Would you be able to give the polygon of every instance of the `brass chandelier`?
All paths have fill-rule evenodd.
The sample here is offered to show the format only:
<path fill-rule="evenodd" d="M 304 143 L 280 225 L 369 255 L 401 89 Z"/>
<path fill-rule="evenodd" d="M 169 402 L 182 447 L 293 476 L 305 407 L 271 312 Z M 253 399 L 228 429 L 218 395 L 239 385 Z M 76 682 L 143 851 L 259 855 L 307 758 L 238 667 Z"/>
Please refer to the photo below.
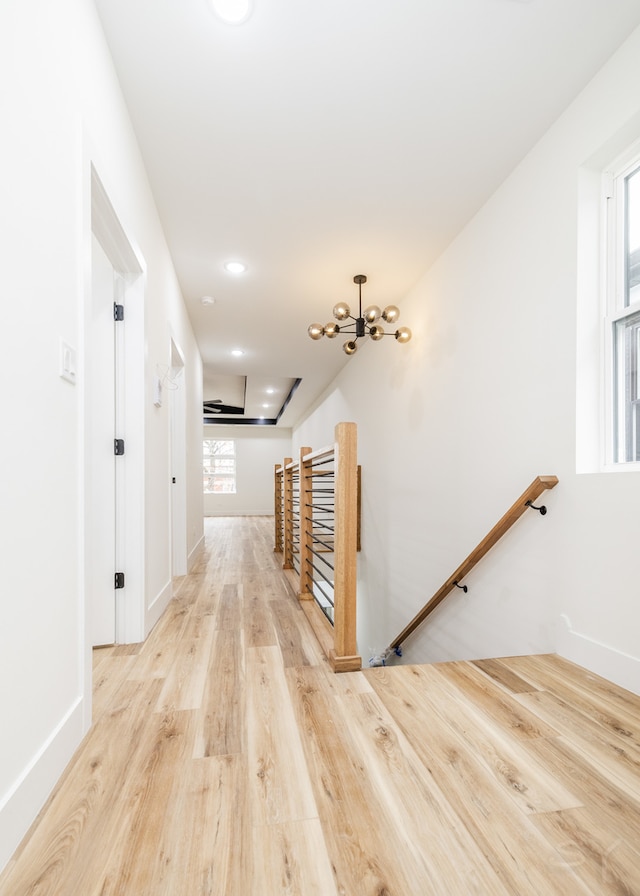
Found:
<path fill-rule="evenodd" d="M 398 320 L 400 312 L 396 305 L 388 305 L 382 311 L 377 305 L 370 305 L 362 312 L 362 284 L 368 280 L 365 274 L 357 274 L 352 280 L 358 285 L 359 295 L 358 317 L 354 317 L 351 313 L 350 306 L 343 302 L 336 304 L 333 309 L 333 316 L 338 322 L 347 321 L 354 323 L 343 325 L 330 322 L 324 326 L 314 323 L 309 326 L 308 334 L 311 339 L 317 340 L 325 336 L 332 339 L 340 333 L 349 334 L 355 337 L 344 342 L 343 349 L 348 356 L 354 354 L 357 349 L 357 340 L 362 337 L 370 336 L 373 341 L 377 341 L 388 335 L 393 335 L 398 342 L 407 343 L 413 335 L 408 327 L 401 327 L 392 332 L 385 332 L 382 320 L 391 326 Z"/>

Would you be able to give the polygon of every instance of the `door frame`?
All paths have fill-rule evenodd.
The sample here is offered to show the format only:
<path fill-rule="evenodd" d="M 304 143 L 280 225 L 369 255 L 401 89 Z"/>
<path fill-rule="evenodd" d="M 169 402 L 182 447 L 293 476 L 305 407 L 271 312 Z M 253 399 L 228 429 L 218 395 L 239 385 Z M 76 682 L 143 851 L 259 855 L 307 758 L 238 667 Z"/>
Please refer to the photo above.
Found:
<path fill-rule="evenodd" d="M 145 487 L 144 470 L 145 434 L 145 384 L 144 303 L 146 280 L 146 269 L 144 261 L 125 231 L 95 167 L 91 161 L 89 179 L 90 207 L 87 224 L 90 231 L 86 242 L 85 299 L 83 319 L 83 352 L 87 342 L 88 309 L 91 298 L 90 237 L 93 232 L 119 277 L 120 285 L 119 291 L 126 309 L 123 330 L 118 334 L 119 344 L 118 374 L 114 388 L 119 392 L 116 397 L 123 433 L 117 436 L 125 439 L 126 447 L 117 481 L 116 522 L 116 553 L 119 570 L 125 572 L 125 588 L 116 592 L 116 643 L 135 643 L 145 639 Z M 83 534 L 82 571 L 83 592 L 85 596 L 85 638 L 88 639 L 87 610 L 87 546 Z M 83 465 L 81 489 L 84 496 L 82 518 L 85 524 L 89 521 L 86 492 L 86 446 L 83 441 L 82 449 Z M 84 423 L 92 397 L 89 393 L 90 385 L 86 383 L 82 400 Z"/>
<path fill-rule="evenodd" d="M 168 378 L 170 422 L 170 465 L 172 481 L 170 485 L 170 515 L 171 573 L 172 578 L 186 575 L 188 571 L 187 546 L 187 506 L 186 481 L 187 477 L 186 454 L 186 401 L 184 375 L 184 356 L 173 336 L 170 337 L 170 373 Z"/>

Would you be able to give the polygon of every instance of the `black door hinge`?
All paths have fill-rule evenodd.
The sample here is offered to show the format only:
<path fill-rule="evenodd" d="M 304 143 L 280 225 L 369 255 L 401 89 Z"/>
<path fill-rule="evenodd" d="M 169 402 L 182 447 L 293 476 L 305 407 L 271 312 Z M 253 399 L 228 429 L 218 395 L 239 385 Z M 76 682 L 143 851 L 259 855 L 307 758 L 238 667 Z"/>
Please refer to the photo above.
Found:
<path fill-rule="evenodd" d="M 125 586 L 125 574 L 122 572 L 115 572 L 115 578 L 114 585 L 115 589 L 123 589 Z"/>
<path fill-rule="evenodd" d="M 121 456 L 125 454 L 125 444 L 124 439 L 114 439 L 114 454 L 117 456 Z"/>
<path fill-rule="evenodd" d="M 124 307 L 122 304 L 118 304 L 114 302 L 114 321 L 124 321 Z"/>

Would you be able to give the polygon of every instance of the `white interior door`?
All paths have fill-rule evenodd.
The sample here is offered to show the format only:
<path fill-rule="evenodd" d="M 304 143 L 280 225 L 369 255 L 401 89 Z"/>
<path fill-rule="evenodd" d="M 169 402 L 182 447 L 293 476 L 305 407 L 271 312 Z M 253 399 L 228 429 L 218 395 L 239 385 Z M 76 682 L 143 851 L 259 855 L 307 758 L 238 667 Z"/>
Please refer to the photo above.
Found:
<path fill-rule="evenodd" d="M 186 416 L 184 382 L 184 364 L 180 351 L 172 339 L 171 341 L 171 367 L 167 385 L 170 407 L 170 417 L 171 437 L 170 441 L 172 478 L 171 487 L 171 523 L 172 577 L 187 575 L 186 472 Z"/>
<path fill-rule="evenodd" d="M 116 643 L 115 571 L 116 566 L 116 480 L 114 446 L 116 411 L 115 393 L 116 371 L 114 305 L 114 269 L 97 239 L 92 237 L 92 287 L 90 319 L 87 323 L 87 341 L 85 362 L 87 381 L 87 416 L 86 445 L 87 469 L 86 494 L 87 502 L 86 513 L 87 567 L 86 572 L 87 604 L 92 646 Z"/>

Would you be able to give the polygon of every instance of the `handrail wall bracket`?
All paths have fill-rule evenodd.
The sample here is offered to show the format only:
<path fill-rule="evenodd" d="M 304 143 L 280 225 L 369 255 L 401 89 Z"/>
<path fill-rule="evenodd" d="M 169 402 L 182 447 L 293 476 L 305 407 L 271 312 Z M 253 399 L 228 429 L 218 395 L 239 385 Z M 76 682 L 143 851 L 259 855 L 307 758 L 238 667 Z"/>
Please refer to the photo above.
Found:
<path fill-rule="evenodd" d="M 547 514 L 547 508 L 545 505 L 537 506 L 534 505 L 531 500 L 525 502 L 526 506 L 530 508 L 539 512 L 543 516 Z"/>

